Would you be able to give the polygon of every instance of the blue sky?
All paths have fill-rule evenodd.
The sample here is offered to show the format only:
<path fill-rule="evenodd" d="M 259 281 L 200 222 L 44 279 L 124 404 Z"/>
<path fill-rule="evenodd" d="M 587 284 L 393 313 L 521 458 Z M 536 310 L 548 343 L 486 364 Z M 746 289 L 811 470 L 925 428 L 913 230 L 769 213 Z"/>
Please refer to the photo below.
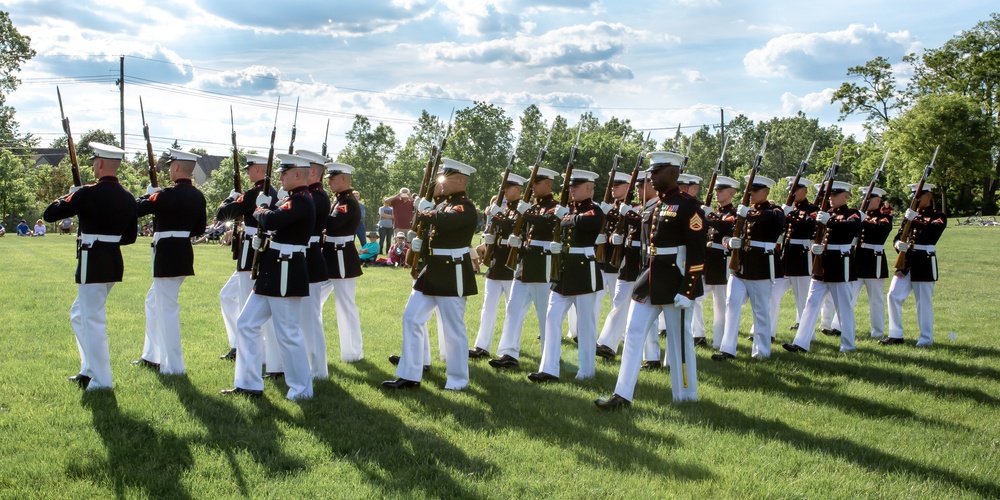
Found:
<path fill-rule="evenodd" d="M 229 105 L 233 106 L 240 145 L 265 150 L 274 119 L 274 104 L 281 96 L 277 145 L 287 148 L 295 98 L 301 99 L 296 147 L 319 151 L 327 119 L 331 119 L 329 151 L 338 152 L 356 113 L 391 125 L 402 143 L 423 108 L 439 116 L 481 100 L 501 105 L 515 120 L 529 103 L 539 105 L 548 121 L 560 113 L 573 124 L 584 110 L 593 112 L 603 121 L 613 116 L 630 119 L 635 128 L 655 130 L 652 137 L 663 140 L 680 122 L 684 127 L 718 123 L 721 107 L 728 119 L 742 113 L 758 121 L 803 112 L 827 125 L 839 123 L 848 132 L 862 134 L 859 120 L 837 121 L 839 105 L 829 103 L 831 93 L 846 79 L 846 69 L 880 55 L 898 64 L 904 54 L 938 46 L 998 10 L 994 1 L 949 2 L 856 0 L 833 2 L 675 0 L 652 2 L 564 0 L 439 0 L 297 1 L 275 2 L 104 0 L 91 2 L 0 0 L 21 33 L 30 36 L 38 55 L 22 67 L 22 86 L 8 99 L 24 132 L 36 133 L 45 146 L 61 132 L 54 86 L 59 85 L 76 134 L 95 128 L 119 131 L 118 60 L 125 54 L 126 148 L 141 150 L 140 95 L 159 150 L 176 137 L 184 148 L 202 147 L 215 154 L 226 154 L 229 142 Z M 903 81 L 909 76 L 900 64 L 898 77 Z"/>

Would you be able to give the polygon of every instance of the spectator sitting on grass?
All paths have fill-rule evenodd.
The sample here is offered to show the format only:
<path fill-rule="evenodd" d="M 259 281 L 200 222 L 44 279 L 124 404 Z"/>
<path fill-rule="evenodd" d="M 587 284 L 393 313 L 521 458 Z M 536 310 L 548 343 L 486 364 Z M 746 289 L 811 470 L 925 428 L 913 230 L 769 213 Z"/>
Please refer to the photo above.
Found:
<path fill-rule="evenodd" d="M 57 228 L 59 234 L 70 234 L 72 229 L 72 218 L 67 217 L 59 222 Z"/>
<path fill-rule="evenodd" d="M 19 236 L 30 236 L 30 231 L 29 227 L 26 223 L 26 221 L 22 219 L 16 228 L 16 234 Z"/>
<path fill-rule="evenodd" d="M 394 241 L 387 252 L 387 265 L 395 267 L 401 266 L 405 267 L 405 256 L 408 249 L 409 248 L 405 241 L 405 233 L 399 231 L 395 236 Z"/>
<path fill-rule="evenodd" d="M 0 222 L 0 237 L 4 236 L 6 231 L 4 226 Z"/>
<path fill-rule="evenodd" d="M 35 236 L 44 236 L 46 233 L 46 227 L 41 219 L 38 219 L 34 227 L 33 234 Z"/>
<path fill-rule="evenodd" d="M 368 243 L 364 245 L 359 253 L 360 258 L 363 266 L 365 266 L 376 261 L 379 255 L 380 248 L 378 240 L 378 233 L 373 231 L 367 234 Z"/>

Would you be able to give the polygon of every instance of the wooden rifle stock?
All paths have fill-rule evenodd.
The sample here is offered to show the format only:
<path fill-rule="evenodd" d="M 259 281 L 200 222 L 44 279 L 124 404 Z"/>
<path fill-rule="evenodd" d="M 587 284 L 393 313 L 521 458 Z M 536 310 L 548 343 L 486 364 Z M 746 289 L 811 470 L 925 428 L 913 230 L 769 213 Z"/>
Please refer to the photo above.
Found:
<path fill-rule="evenodd" d="M 562 274 L 562 263 L 564 254 L 568 254 L 568 243 L 564 244 L 564 236 L 561 221 L 557 221 L 554 229 L 552 242 L 562 244 L 562 251 L 552 255 L 552 262 L 550 272 L 550 280 L 553 282 L 560 282 Z M 582 130 L 583 122 L 581 121 L 579 125 L 577 139 L 570 151 L 568 163 L 563 175 L 564 177 L 560 200 L 560 206 L 567 207 L 569 203 L 569 196 L 570 182 L 575 163 L 575 159 Z"/>
<path fill-rule="evenodd" d="M 263 186 L 262 193 L 270 195 L 271 187 L 271 177 L 272 175 L 275 151 L 274 147 L 276 134 L 276 128 L 278 113 L 280 109 L 280 95 L 278 101 L 275 118 L 275 123 L 272 131 L 265 178 Z M 267 249 L 266 242 L 262 242 L 256 251 L 255 251 L 251 269 L 251 279 L 256 279 L 259 273 L 259 267 L 262 255 Z M 257 237 L 262 240 L 264 239 L 260 232 L 264 229 L 259 227 Z"/>
<path fill-rule="evenodd" d="M 148 124 L 146 122 L 144 116 L 144 111 L 141 96 L 140 97 L 140 107 L 143 126 L 143 132 L 146 143 L 148 170 L 148 176 L 151 187 L 158 187 L 158 177 L 156 169 L 156 162 L 153 151 Z"/>
<path fill-rule="evenodd" d="M 910 210 L 917 210 L 919 203 L 919 198 L 923 190 L 924 185 L 934 166 L 939 150 L 940 144 L 936 148 L 930 164 L 925 167 L 923 174 L 911 199 Z M 901 232 L 899 241 L 903 241 L 908 245 L 912 244 L 911 240 L 912 236 L 912 220 L 907 220 L 904 225 Z M 906 252 L 899 252 L 894 264 L 894 268 L 898 271 L 904 271 L 906 268 Z"/>
<path fill-rule="evenodd" d="M 611 213 L 620 213 L 621 201 L 616 201 L 609 214 L 605 214 L 604 224 L 599 235 L 605 236 L 605 242 L 596 245 L 595 254 L 595 259 L 597 263 L 604 264 L 606 261 L 606 249 L 611 242 L 607 241 L 609 234 L 612 230 L 610 218 Z M 604 204 L 611 204 L 613 200 L 613 188 L 619 164 L 622 158 L 621 154 L 627 132 L 627 129 L 622 136 L 619 150 L 613 160 L 612 170 L 609 175 L 603 199 Z M 625 198 L 625 202 L 630 202 L 630 198 Z"/>
<path fill-rule="evenodd" d="M 533 190 L 537 174 L 540 167 L 545 158 L 555 124 L 553 123 L 544 146 L 540 149 L 529 178 L 527 187 L 522 195 L 521 201 L 529 204 L 534 193 Z M 517 213 L 515 217 L 515 221 L 509 238 L 512 237 L 522 238 L 525 223 L 523 214 Z M 508 258 L 505 264 L 508 269 L 516 270 L 517 266 L 519 247 L 512 245 Z"/>
<path fill-rule="evenodd" d="M 240 170 L 239 157 L 232 106 L 231 107 L 231 140 L 233 148 L 233 171 L 234 191 L 238 192 L 242 192 L 242 186 Z M 243 220 L 243 216 L 241 212 L 234 220 L 233 224 L 231 242 L 231 248 L 234 259 L 238 259 L 240 251 L 241 243 L 243 232 L 242 226 Z"/>
<path fill-rule="evenodd" d="M 416 279 L 426 263 L 426 258 L 429 254 L 429 237 L 431 225 L 420 219 L 416 210 L 414 216 L 416 237 L 421 239 L 423 243 L 419 252 L 410 252 L 408 263 L 411 267 L 411 276 Z M 435 184 L 433 177 L 440 163 L 451 129 L 451 118 L 450 116 L 448 127 L 440 143 L 425 172 L 425 178 L 421 185 L 422 199 L 433 199 Z"/>
<path fill-rule="evenodd" d="M 502 207 L 504 198 L 504 194 L 509 175 L 515 159 L 515 153 L 512 153 L 507 166 L 504 171 L 494 206 L 498 208 Z M 484 264 L 488 266 L 498 243 L 495 241 L 491 244 L 486 244 L 481 261 Z M 487 222 L 487 227 L 483 234 L 495 235 L 497 231 L 496 226 L 492 221 L 492 216 L 487 215 L 489 218 Z"/>
<path fill-rule="evenodd" d="M 789 192 L 785 202 L 785 206 L 794 206 L 794 202 L 796 187 L 799 183 L 802 176 L 809 163 L 811 156 L 817 142 L 814 141 L 805 159 L 800 164 L 796 174 L 788 187 Z M 786 241 L 790 234 L 792 225 L 790 221 L 785 221 L 785 229 L 779 237 L 774 252 L 776 261 L 780 259 L 784 241 Z"/>
<path fill-rule="evenodd" d="M 71 171 L 74 186 L 78 187 L 83 186 L 73 137 L 71 131 L 69 118 L 65 116 L 60 92 L 57 85 L 57 94 L 60 110 L 62 126 L 67 138 L 68 155 L 69 155 Z"/>
<path fill-rule="evenodd" d="M 757 156 L 750 172 L 740 205 L 745 206 L 749 206 L 749 201 L 751 196 L 752 186 L 757 173 L 761 166 L 764 154 L 766 150 L 768 133 L 765 133 L 762 147 L 760 152 Z M 735 272 L 739 272 L 741 264 L 741 256 L 742 246 L 747 245 L 745 241 L 740 248 L 731 249 L 730 264 L 730 269 Z M 733 237 L 743 239 L 746 223 L 746 218 L 738 215 L 734 224 Z"/>
<path fill-rule="evenodd" d="M 635 187 L 645 154 L 646 145 L 652 132 L 648 132 L 646 139 L 642 146 L 638 155 L 630 178 L 629 185 L 624 201 L 630 203 L 634 197 Z M 620 268 L 622 260 L 624 256 L 624 241 L 622 245 L 613 245 L 611 254 L 608 260 L 609 265 L 616 268 Z M 612 233 L 624 236 L 624 229 L 626 225 L 625 216 L 621 214 Z M 618 205 L 619 215 L 621 205 Z"/>
<path fill-rule="evenodd" d="M 839 150 L 833 164 L 831 165 L 829 177 L 826 182 L 820 205 L 820 212 L 828 212 L 830 209 L 830 200 L 833 183 L 839 169 L 845 138 L 841 143 Z M 826 224 L 817 221 L 817 226 L 816 233 L 814 237 L 814 244 L 824 244 L 827 230 Z M 813 255 L 813 264 L 812 268 L 814 273 L 822 273 L 823 253 Z"/>
<path fill-rule="evenodd" d="M 858 210 L 863 213 L 867 213 L 867 205 L 869 202 L 874 188 L 886 164 L 889 154 L 888 148 L 887 150 L 882 163 L 873 175 L 872 179 L 858 207 Z M 854 253 L 856 256 L 858 247 L 861 243 L 860 238 L 860 232 L 859 237 L 854 240 Z"/>

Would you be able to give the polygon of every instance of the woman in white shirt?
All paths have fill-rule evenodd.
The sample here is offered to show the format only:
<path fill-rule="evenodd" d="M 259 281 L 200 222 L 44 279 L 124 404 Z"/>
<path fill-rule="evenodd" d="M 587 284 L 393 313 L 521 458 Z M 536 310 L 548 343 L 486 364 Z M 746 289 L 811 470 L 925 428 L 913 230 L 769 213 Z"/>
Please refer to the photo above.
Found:
<path fill-rule="evenodd" d="M 42 220 L 38 219 L 34 227 L 34 236 L 44 236 L 46 233 L 46 228 Z"/>

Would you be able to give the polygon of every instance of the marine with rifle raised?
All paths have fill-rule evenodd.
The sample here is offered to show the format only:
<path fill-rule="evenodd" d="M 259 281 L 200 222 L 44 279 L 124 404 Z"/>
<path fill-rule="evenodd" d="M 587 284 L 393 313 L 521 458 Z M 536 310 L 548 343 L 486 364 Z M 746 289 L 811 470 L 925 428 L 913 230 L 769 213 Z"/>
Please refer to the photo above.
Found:
<path fill-rule="evenodd" d="M 306 347 L 313 379 L 329 379 L 325 331 L 323 325 L 323 301 L 321 297 L 321 287 L 329 280 L 327 262 L 324 256 L 323 247 L 327 219 L 331 208 L 331 201 L 323 186 L 323 179 L 327 171 L 326 164 L 328 160 L 326 156 L 315 152 L 300 149 L 295 153 L 309 161 L 308 192 L 314 204 L 314 223 L 306 253 L 309 281 L 309 295 L 302 299 L 301 323 L 302 334 Z"/>

